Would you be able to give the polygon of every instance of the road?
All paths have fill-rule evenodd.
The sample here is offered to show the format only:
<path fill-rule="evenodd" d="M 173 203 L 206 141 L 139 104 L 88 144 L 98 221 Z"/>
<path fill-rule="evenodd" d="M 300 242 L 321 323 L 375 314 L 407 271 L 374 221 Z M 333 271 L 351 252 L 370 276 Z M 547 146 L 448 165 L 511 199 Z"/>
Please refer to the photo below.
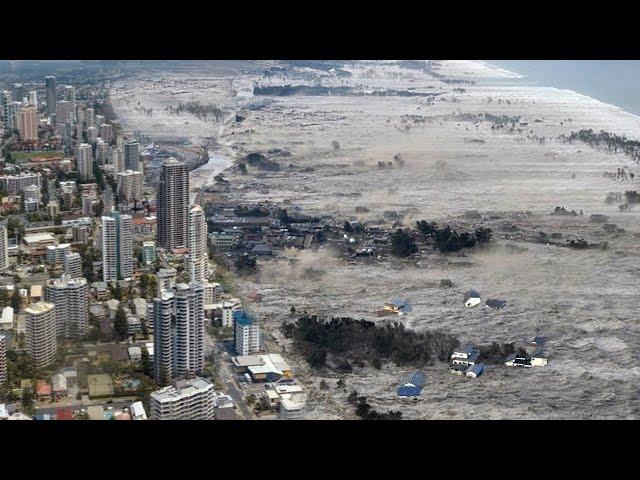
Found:
<path fill-rule="evenodd" d="M 214 357 L 217 366 L 220 379 L 226 387 L 226 391 L 232 398 L 235 404 L 238 406 L 243 419 L 255 419 L 244 398 L 244 394 L 238 385 L 232 368 L 230 347 L 225 346 L 225 342 L 217 340 L 207 333 L 205 336 L 205 354 L 207 358 Z"/>

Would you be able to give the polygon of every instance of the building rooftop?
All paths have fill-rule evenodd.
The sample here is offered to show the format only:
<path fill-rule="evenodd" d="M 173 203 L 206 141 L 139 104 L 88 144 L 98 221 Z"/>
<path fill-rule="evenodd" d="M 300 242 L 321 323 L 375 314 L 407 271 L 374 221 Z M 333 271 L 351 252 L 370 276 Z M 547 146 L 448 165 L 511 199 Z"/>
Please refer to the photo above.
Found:
<path fill-rule="evenodd" d="M 251 326 L 254 322 L 254 318 L 243 310 L 237 310 L 233 312 L 233 318 L 235 323 L 244 326 Z"/>
<path fill-rule="evenodd" d="M 205 390 L 213 389 L 213 384 L 204 378 L 198 377 L 187 379 L 176 380 L 173 385 L 168 386 L 156 391 L 151 394 L 152 398 L 159 402 L 166 402 L 173 401 L 188 397 Z"/>
<path fill-rule="evenodd" d="M 25 312 L 29 314 L 39 314 L 50 310 L 54 308 L 54 304 L 42 301 L 40 301 L 25 308 Z"/>

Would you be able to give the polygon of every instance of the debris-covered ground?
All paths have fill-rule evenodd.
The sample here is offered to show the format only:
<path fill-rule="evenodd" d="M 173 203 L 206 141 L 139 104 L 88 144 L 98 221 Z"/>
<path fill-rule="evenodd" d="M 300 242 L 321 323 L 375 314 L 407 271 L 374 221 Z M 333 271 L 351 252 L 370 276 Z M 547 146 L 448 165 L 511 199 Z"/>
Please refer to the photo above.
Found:
<path fill-rule="evenodd" d="M 147 133 L 188 137 L 193 142 L 213 142 L 214 169 L 204 168 L 193 176 L 196 188 L 211 182 L 217 169 L 254 151 L 280 164 L 279 171 L 224 172 L 230 186 L 227 196 L 250 204 L 264 200 L 312 215 L 330 215 L 337 224 L 349 220 L 390 225 L 383 217 L 384 211 L 396 211 L 407 228 L 423 219 L 468 229 L 486 225 L 495 231 L 491 247 L 448 256 L 430 252 L 415 259 L 399 261 L 388 258 L 346 263 L 329 249 L 290 251 L 272 260 L 260 260 L 260 275 L 238 281 L 242 294 L 258 290 L 263 300 L 246 304 L 262 321 L 272 348 L 285 350 L 311 391 L 311 418 L 353 418 L 353 409 L 345 400 L 353 388 L 379 410 L 401 410 L 406 418 L 637 418 L 640 412 L 638 393 L 640 328 L 635 301 L 639 277 L 640 206 L 621 212 L 618 201 L 604 201 L 640 188 L 638 178 L 612 176 L 619 169 L 638 174 L 638 165 L 622 153 L 602 153 L 580 142 L 567 143 L 558 138 L 583 129 L 604 130 L 633 139 L 640 139 L 640 118 L 573 92 L 525 85 L 508 73 L 477 62 L 432 62 L 421 66 L 415 62 L 359 62 L 344 64 L 340 71 L 288 66 L 247 70 L 167 73 L 113 86 L 112 99 L 123 124 Z M 475 380 L 450 374 L 445 364 L 424 365 L 428 381 L 418 402 L 397 400 L 395 390 L 414 370 L 387 365 L 380 370 L 367 368 L 344 376 L 345 389 L 336 388 L 337 373 L 310 371 L 301 358 L 296 358 L 279 330 L 283 322 L 295 319 L 288 309 L 329 316 L 349 316 L 383 322 L 374 313 L 393 295 L 411 301 L 413 312 L 395 318 L 414 329 L 440 329 L 456 334 L 463 343 L 515 342 L 543 335 L 549 366 L 523 370 L 491 365 Z M 144 113 L 144 108 L 164 109 L 181 101 L 220 104 L 225 118 L 201 120 L 190 114 Z M 468 289 L 477 289 L 483 297 L 505 299 L 508 306 L 496 312 L 481 305 L 466 310 L 461 297 Z M 327 91 L 308 89 L 289 96 L 253 95 L 253 86 L 283 87 L 288 85 L 325 86 Z M 575 249 L 556 245 L 581 239 L 591 243 L 607 243 L 607 248 Z M 441 279 L 450 279 L 454 286 L 442 287 Z M 600 224 L 594 213 L 609 217 Z M 330 389 L 318 388 L 324 377 Z M 403 165 L 393 160 L 399 153 Z"/>

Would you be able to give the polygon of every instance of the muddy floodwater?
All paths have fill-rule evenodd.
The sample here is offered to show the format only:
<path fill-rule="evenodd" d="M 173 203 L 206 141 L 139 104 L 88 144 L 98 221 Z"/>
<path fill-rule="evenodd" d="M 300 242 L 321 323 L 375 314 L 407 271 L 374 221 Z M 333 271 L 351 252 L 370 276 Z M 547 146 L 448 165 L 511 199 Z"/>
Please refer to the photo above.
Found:
<path fill-rule="evenodd" d="M 606 131 L 640 141 L 640 117 L 572 91 L 510 82 L 515 75 L 481 62 L 432 62 L 426 71 L 409 62 L 349 62 L 342 67 L 349 75 L 307 68 L 287 68 L 265 76 L 269 63 L 248 71 L 167 72 L 160 78 L 142 75 L 134 81 L 115 82 L 110 95 L 121 121 L 157 137 L 175 135 L 208 144 L 218 160 L 216 173 L 231 161 L 257 151 L 287 167 L 275 172 L 223 173 L 230 184 L 225 197 L 248 204 L 267 201 L 302 213 L 332 218 L 337 225 L 347 220 L 389 225 L 382 213 L 394 210 L 408 229 L 422 219 L 469 229 L 487 225 L 495 234 L 489 247 L 446 256 L 429 250 L 414 260 L 375 259 L 346 263 L 329 248 L 282 252 L 270 260 L 259 259 L 260 274 L 237 280 L 241 296 L 258 291 L 262 301 L 244 303 L 261 321 L 270 348 L 284 353 L 310 392 L 311 409 L 306 418 L 355 418 L 345 398 L 353 388 L 366 397 L 375 408 L 401 410 L 404 418 L 445 419 L 539 419 L 638 418 L 640 413 L 639 316 L 635 302 L 640 278 L 640 205 L 621 212 L 621 201 L 605 202 L 607 196 L 640 189 L 639 165 L 625 154 L 600 151 L 584 143 L 563 141 L 561 136 L 582 130 Z M 478 379 L 454 376 L 443 363 L 422 366 L 428 380 L 421 396 L 416 402 L 399 400 L 394 391 L 415 369 L 387 364 L 378 370 L 367 367 L 345 375 L 311 370 L 279 331 L 283 322 L 294 320 L 289 307 L 323 316 L 349 316 L 383 322 L 374 313 L 393 295 L 411 301 L 413 312 L 395 318 L 412 329 L 437 329 L 453 333 L 464 343 L 518 342 L 543 335 L 548 366 L 522 370 L 491 364 Z M 192 100 L 217 103 L 225 113 L 216 121 L 165 112 L 167 106 Z M 323 85 L 333 94 L 253 95 L 253 86 Z M 465 308 L 461 297 L 468 289 L 477 289 L 483 297 L 507 300 L 505 309 Z M 608 245 L 606 249 L 578 250 L 536 241 L 538 233 L 555 234 L 558 243 L 579 239 Z M 203 168 L 193 188 L 214 182 Z M 405 163 L 382 169 L 377 162 L 391 162 L 398 153 Z M 571 216 L 551 215 L 557 205 L 577 213 Z M 591 220 L 593 214 L 607 215 L 606 226 Z M 628 173 L 621 179 L 605 174 L 620 169 Z M 339 377 L 345 380 L 346 389 L 335 388 Z M 441 287 L 440 279 L 450 279 L 454 286 Z M 330 390 L 318 388 L 324 378 Z"/>

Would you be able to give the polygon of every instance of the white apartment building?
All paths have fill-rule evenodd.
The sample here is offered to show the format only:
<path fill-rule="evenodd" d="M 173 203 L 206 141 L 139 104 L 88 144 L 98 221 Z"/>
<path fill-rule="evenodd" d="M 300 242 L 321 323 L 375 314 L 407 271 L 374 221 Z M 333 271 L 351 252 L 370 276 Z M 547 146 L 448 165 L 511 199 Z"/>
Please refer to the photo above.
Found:
<path fill-rule="evenodd" d="M 233 327 L 234 323 L 234 312 L 242 310 L 242 304 L 240 298 L 230 298 L 232 299 L 222 301 L 222 327 Z"/>
<path fill-rule="evenodd" d="M 173 317 L 174 299 L 174 292 L 167 290 L 160 293 L 159 297 L 153 299 L 153 311 L 151 316 L 153 325 L 154 337 L 154 342 L 153 346 L 154 352 L 154 377 L 157 383 L 164 385 L 170 383 L 173 378 L 174 338 L 172 321 Z"/>
<path fill-rule="evenodd" d="M 89 325 L 89 287 L 85 278 L 69 278 L 64 275 L 58 279 L 50 280 L 46 290 L 46 297 L 47 301 L 55 305 L 56 329 L 57 335 L 67 338 L 79 338 L 83 336 L 87 333 Z"/>
<path fill-rule="evenodd" d="M 41 301 L 31 305 L 25 309 L 26 321 L 26 349 L 28 353 L 34 360 L 36 368 L 46 367 L 55 361 L 57 348 L 55 304 Z"/>
<path fill-rule="evenodd" d="M 189 251 L 188 256 L 189 279 L 192 282 L 204 283 L 207 278 L 208 272 L 207 230 L 207 225 L 203 209 L 198 205 L 192 205 L 189 211 L 189 219 L 188 246 Z"/>
<path fill-rule="evenodd" d="M 128 280 L 132 278 L 133 274 L 133 241 L 132 220 L 130 215 L 123 215 L 118 212 L 113 212 L 111 216 L 102 216 L 102 244 L 103 266 L 103 281 L 107 282 L 121 279 Z"/>
<path fill-rule="evenodd" d="M 90 180 L 94 178 L 93 171 L 93 159 L 92 148 L 90 144 L 85 143 L 81 143 L 77 148 L 76 155 L 76 161 L 77 169 L 79 176 L 82 181 Z"/>
<path fill-rule="evenodd" d="M 7 362 L 6 358 L 7 344 L 5 335 L 0 334 L 0 385 L 4 384 L 7 380 Z"/>
<path fill-rule="evenodd" d="M 139 201 L 143 199 L 143 175 L 140 171 L 127 170 L 123 172 L 117 173 L 117 190 L 120 197 L 120 201 L 130 202 L 135 200 Z"/>
<path fill-rule="evenodd" d="M 205 334 L 203 292 L 202 285 L 195 283 L 181 284 L 176 285 L 175 304 L 175 328 L 174 374 L 176 378 L 191 374 L 201 374 L 204 368 L 204 338 Z"/>
<path fill-rule="evenodd" d="M 46 255 L 47 263 L 54 268 L 60 267 L 64 264 L 64 260 L 65 256 L 71 253 L 71 249 L 70 244 L 64 243 L 57 245 L 50 245 L 46 247 Z"/>
<path fill-rule="evenodd" d="M 151 419 L 156 420 L 210 420 L 214 418 L 215 393 L 213 384 L 204 378 L 196 377 L 196 378 L 177 381 L 172 385 L 151 393 Z"/>
<path fill-rule="evenodd" d="M 5 226 L 0 226 L 0 271 L 4 269 L 8 266 L 8 241 L 7 230 Z"/>
<path fill-rule="evenodd" d="M 64 257 L 64 274 L 69 278 L 77 278 L 82 277 L 82 259 L 79 253 L 75 252 L 68 252 Z"/>
<path fill-rule="evenodd" d="M 21 193 L 27 185 L 35 185 L 39 188 L 41 188 L 41 177 L 40 173 L 25 172 L 21 174 L 0 176 L 0 188 L 6 191 L 9 195 L 13 195 Z"/>
<path fill-rule="evenodd" d="M 253 318 L 253 317 L 242 310 L 238 310 L 233 313 L 234 321 L 234 344 L 237 355 L 246 356 L 260 351 L 260 329 Z"/>

